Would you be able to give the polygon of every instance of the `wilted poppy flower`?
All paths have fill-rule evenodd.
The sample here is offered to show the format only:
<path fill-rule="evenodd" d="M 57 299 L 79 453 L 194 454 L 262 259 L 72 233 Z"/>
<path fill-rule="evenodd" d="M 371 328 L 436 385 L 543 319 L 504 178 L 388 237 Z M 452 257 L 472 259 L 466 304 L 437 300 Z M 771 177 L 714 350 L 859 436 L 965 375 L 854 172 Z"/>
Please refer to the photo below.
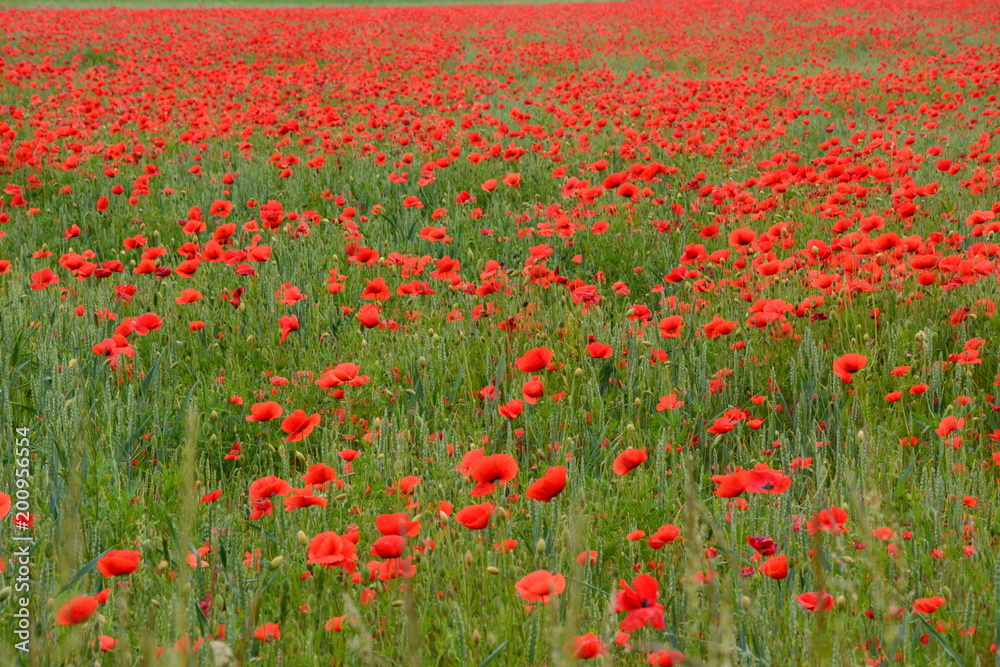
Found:
<path fill-rule="evenodd" d="M 527 498 L 544 502 L 550 502 L 553 498 L 564 490 L 567 478 L 567 470 L 565 466 L 550 466 L 544 476 L 532 483 L 524 493 Z"/>
<path fill-rule="evenodd" d="M 522 371 L 528 373 L 532 373 L 537 372 L 547 367 L 551 361 L 553 357 L 552 351 L 545 347 L 540 347 L 529 350 L 516 360 L 516 367 Z"/>
<path fill-rule="evenodd" d="M 833 372 L 845 383 L 852 383 L 854 374 L 864 368 L 867 364 L 868 358 L 862 355 L 853 353 L 843 355 L 836 360 L 833 365 Z"/>
<path fill-rule="evenodd" d="M 281 422 L 281 429 L 288 434 L 283 442 L 294 442 L 301 441 L 310 434 L 317 425 L 321 422 L 321 418 L 319 414 L 308 415 L 302 410 L 297 410 Z"/>
<path fill-rule="evenodd" d="M 56 617 L 58 625 L 74 625 L 82 623 L 88 620 L 98 608 L 99 604 L 98 600 L 92 596 L 80 596 L 71 599 L 64 603 L 57 612 Z"/>
<path fill-rule="evenodd" d="M 104 576 L 109 578 L 133 573 L 138 569 L 138 565 L 142 558 L 141 552 L 130 550 L 113 550 L 98 559 L 96 566 L 99 572 Z"/>
<path fill-rule="evenodd" d="M 481 530 L 487 526 L 494 506 L 489 502 L 480 504 L 468 506 L 459 511 L 455 515 L 455 520 L 471 530 Z"/>
<path fill-rule="evenodd" d="M 530 603 L 540 602 L 547 605 L 553 596 L 561 594 L 565 589 L 565 578 L 561 575 L 554 575 L 546 570 L 537 570 L 521 578 L 515 585 L 516 590 L 523 599 Z"/>

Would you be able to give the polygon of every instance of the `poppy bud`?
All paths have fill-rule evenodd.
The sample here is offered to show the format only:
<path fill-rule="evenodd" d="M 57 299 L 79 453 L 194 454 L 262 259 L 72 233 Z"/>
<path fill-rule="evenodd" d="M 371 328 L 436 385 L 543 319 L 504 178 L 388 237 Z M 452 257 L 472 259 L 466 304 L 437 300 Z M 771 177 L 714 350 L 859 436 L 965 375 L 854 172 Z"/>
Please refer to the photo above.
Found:
<path fill-rule="evenodd" d="M 420 356 L 418 359 L 418 365 L 422 368 L 426 368 L 428 364 L 427 360 L 424 356 Z M 429 332 L 433 335 L 433 329 Z"/>
<path fill-rule="evenodd" d="M 306 458 L 303 453 L 299 452 L 301 451 L 296 450 L 294 453 L 295 458 L 299 461 L 299 462 L 304 463 L 306 462 Z"/>
<path fill-rule="evenodd" d="M 653 343 L 645 339 L 639 341 L 640 345 L 642 345 L 646 347 L 653 347 Z"/>
<path fill-rule="evenodd" d="M 47 610 L 51 611 L 55 606 L 55 600 L 52 598 L 48 598 L 46 602 L 46 610 Z"/>
<path fill-rule="evenodd" d="M 269 566 L 271 570 L 275 570 L 280 567 L 284 559 L 284 555 L 280 555 L 275 557 L 270 561 Z"/>
<path fill-rule="evenodd" d="M 96 613 L 93 617 L 94 620 L 96 620 L 97 624 L 102 624 L 106 623 L 106 618 L 100 613 Z"/>
<path fill-rule="evenodd" d="M 251 334 L 247 336 L 247 343 L 249 343 L 253 340 L 254 336 Z"/>
<path fill-rule="evenodd" d="M 836 599 L 836 604 L 839 608 L 840 607 L 844 606 L 846 603 L 846 597 L 842 595 L 839 595 Z"/>
<path fill-rule="evenodd" d="M 542 554 L 546 549 L 546 542 L 544 538 L 539 538 L 539 539 L 535 546 L 536 553 Z"/>
<path fill-rule="evenodd" d="M 287 455 L 287 451 L 284 445 L 280 445 L 277 450 L 279 455 L 281 458 L 285 458 Z"/>
<path fill-rule="evenodd" d="M 470 551 L 467 550 L 465 553 L 464 558 L 466 565 L 470 567 L 473 562 L 473 556 Z"/>
<path fill-rule="evenodd" d="M 500 569 L 494 566 L 488 566 L 486 569 L 487 572 L 492 575 L 496 575 L 500 573 Z M 9 590 L 9 587 L 6 589 L 4 590 Z"/>
<path fill-rule="evenodd" d="M 630 422 L 625 426 L 625 430 L 631 433 L 635 432 L 635 425 Z"/>
<path fill-rule="evenodd" d="M 246 303 L 241 301 L 237 308 L 240 312 L 244 312 L 246 309 Z"/>
<path fill-rule="evenodd" d="M 472 639 L 473 643 L 478 644 L 482 641 L 482 639 L 481 635 L 478 630 L 474 630 L 474 631 L 472 635 Z"/>
<path fill-rule="evenodd" d="M 634 405 L 636 409 L 641 408 L 642 404 L 642 399 L 638 397 L 636 397 L 634 401 Z"/>
<path fill-rule="evenodd" d="M 857 436 L 858 440 L 863 442 L 865 438 L 865 433 L 863 430 L 859 430 Z"/>
<path fill-rule="evenodd" d="M 342 493 L 343 494 L 338 494 L 335 498 L 335 500 L 340 501 L 344 501 L 347 497 L 347 495 Z"/>
<path fill-rule="evenodd" d="M 0 602 L 6 601 L 12 594 L 13 590 L 11 586 L 5 586 L 0 592 Z"/>
<path fill-rule="evenodd" d="M 216 443 L 218 439 L 217 435 L 213 433 L 209 438 L 209 442 L 213 444 L 215 444 Z"/>
<path fill-rule="evenodd" d="M 269 443 L 267 446 L 269 450 L 272 454 L 277 452 L 277 450 L 273 445 Z"/>
<path fill-rule="evenodd" d="M 78 363 L 78 359 L 74 358 L 68 362 L 68 368 L 72 368 L 76 367 Z"/>
<path fill-rule="evenodd" d="M 584 373 L 583 369 L 578 367 L 574 371 L 574 376 L 578 378 L 583 377 Z"/>
<path fill-rule="evenodd" d="M 743 595 L 740 602 L 742 607 L 745 611 L 749 611 L 752 606 L 752 602 L 750 597 Z"/>
<path fill-rule="evenodd" d="M 160 608 L 161 605 L 159 601 L 155 599 L 151 599 L 150 602 L 154 607 L 159 608 Z"/>
<path fill-rule="evenodd" d="M 47 558 L 52 558 L 55 552 L 55 548 L 53 543 L 49 541 L 46 545 L 43 551 L 43 555 Z"/>
<path fill-rule="evenodd" d="M 951 590 L 948 586 L 941 586 L 941 592 L 942 596 L 947 600 L 951 600 L 953 597 Z"/>
<path fill-rule="evenodd" d="M 297 540 L 301 546 L 307 546 L 309 542 L 309 538 L 305 532 L 300 529 L 297 533 Z"/>
<path fill-rule="evenodd" d="M 367 347 L 368 345 L 366 340 L 364 339 L 362 339 L 360 343 L 361 346 L 363 347 Z"/>
<path fill-rule="evenodd" d="M 161 572 L 162 572 L 166 571 L 169 567 L 169 563 L 165 560 L 160 560 L 157 566 L 157 570 Z"/>
<path fill-rule="evenodd" d="M 392 601 L 390 606 L 395 607 L 400 607 L 404 605 L 404 601 L 400 599 L 397 599 Z"/>

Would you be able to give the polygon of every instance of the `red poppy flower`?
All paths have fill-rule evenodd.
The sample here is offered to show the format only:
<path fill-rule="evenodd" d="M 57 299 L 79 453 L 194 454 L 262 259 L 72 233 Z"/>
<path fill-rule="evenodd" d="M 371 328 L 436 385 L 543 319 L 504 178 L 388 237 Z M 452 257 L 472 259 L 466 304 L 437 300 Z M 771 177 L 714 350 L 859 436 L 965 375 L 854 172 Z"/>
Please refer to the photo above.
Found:
<path fill-rule="evenodd" d="M 524 495 L 528 498 L 544 502 L 550 502 L 553 498 L 564 490 L 567 478 L 567 470 L 565 466 L 550 466 L 544 476 L 530 484 Z"/>
<path fill-rule="evenodd" d="M 281 638 L 280 625 L 279 623 L 265 623 L 257 628 L 253 634 L 255 638 L 261 641 L 266 642 L 277 640 Z"/>
<path fill-rule="evenodd" d="M 680 532 L 680 528 L 674 525 L 666 525 L 660 527 L 648 540 L 648 545 L 654 549 L 660 549 L 667 544 L 674 542 L 679 536 Z"/>
<path fill-rule="evenodd" d="M 758 567 L 758 571 L 762 574 L 772 579 L 779 580 L 786 578 L 788 574 L 788 567 L 787 556 L 783 555 L 771 557 L 765 561 Z"/>
<path fill-rule="evenodd" d="M 80 596 L 71 599 L 64 603 L 57 612 L 56 617 L 58 625 L 74 625 L 82 623 L 88 620 L 98 608 L 99 604 L 97 598 L 90 596 Z"/>
<path fill-rule="evenodd" d="M 246 417 L 246 421 L 266 421 L 280 417 L 283 413 L 283 408 L 279 403 L 272 401 L 257 403 L 251 406 L 251 415 Z"/>
<path fill-rule="evenodd" d="M 307 472 L 301 476 L 305 484 L 313 485 L 319 488 L 325 487 L 328 483 L 337 479 L 336 471 L 331 467 L 322 463 L 318 463 L 310 466 Z"/>
<path fill-rule="evenodd" d="M 608 648 L 606 644 L 592 632 L 589 632 L 584 635 L 573 637 L 565 646 L 566 651 L 571 654 L 572 659 L 577 660 L 586 660 L 607 654 Z"/>
<path fill-rule="evenodd" d="M 501 453 L 496 455 L 483 456 L 475 460 L 470 467 L 470 476 L 478 483 L 471 492 L 471 496 L 478 497 L 487 495 L 493 492 L 497 485 L 504 485 L 517 475 L 519 468 L 516 460 L 509 454 Z"/>
<path fill-rule="evenodd" d="M 130 574 L 136 571 L 142 558 L 141 552 L 130 550 L 113 550 L 98 559 L 96 566 L 99 572 L 104 576 L 108 578 Z"/>
<path fill-rule="evenodd" d="M 652 623 L 654 629 L 661 630 L 665 629 L 663 606 L 657 602 L 658 596 L 658 583 L 651 575 L 643 574 L 634 578 L 631 586 L 624 580 L 619 581 L 620 590 L 616 593 L 614 612 L 619 613 L 627 611 L 627 615 L 620 623 L 620 627 L 623 631 L 632 632 Z"/>
<path fill-rule="evenodd" d="M 685 659 L 685 655 L 681 652 L 668 649 L 662 649 L 648 654 L 647 659 L 648 664 L 654 667 L 672 667 L 681 663 Z"/>
<path fill-rule="evenodd" d="M 553 357 L 552 351 L 545 347 L 540 347 L 529 350 L 516 360 L 516 367 L 522 371 L 528 373 L 535 373 L 547 367 L 551 361 Z"/>
<path fill-rule="evenodd" d="M 852 383 L 854 374 L 864 368 L 867 364 L 868 358 L 859 354 L 845 354 L 838 358 L 833 365 L 833 372 L 845 383 Z"/>
<path fill-rule="evenodd" d="M 297 410 L 284 419 L 281 425 L 281 429 L 288 434 L 283 442 L 297 442 L 302 440 L 310 434 L 317 425 L 321 422 L 321 418 L 319 414 L 308 415 L 302 410 Z"/>
<path fill-rule="evenodd" d="M 800 595 L 795 598 L 804 609 L 812 612 L 825 611 L 829 611 L 833 609 L 835 602 L 834 597 L 825 591 L 810 592 Z"/>
<path fill-rule="evenodd" d="M 847 512 L 839 507 L 831 507 L 831 508 L 820 511 L 811 518 L 807 525 L 810 535 L 814 535 L 820 532 L 830 532 L 834 534 L 846 533 L 847 531 L 845 524 L 848 518 Z"/>
<path fill-rule="evenodd" d="M 349 572 L 354 572 L 357 563 L 356 548 L 355 543 L 345 537 L 331 531 L 327 531 L 314 536 L 308 544 L 308 558 L 306 562 L 312 564 L 318 564 L 326 568 L 342 567 Z"/>
<path fill-rule="evenodd" d="M 530 603 L 539 602 L 546 605 L 555 596 L 564 592 L 566 583 L 563 575 L 554 575 L 546 570 L 536 570 L 520 579 L 515 585 L 516 590 L 523 599 Z"/>
<path fill-rule="evenodd" d="M 514 419 L 520 416 L 523 410 L 523 401 L 520 399 L 513 399 L 505 404 L 498 406 L 498 411 L 500 415 L 510 419 Z"/>
<path fill-rule="evenodd" d="M 415 536 L 419 534 L 420 526 L 420 522 L 411 520 L 408 514 L 401 512 L 396 513 L 379 515 L 375 520 L 376 529 L 383 535 Z"/>
<path fill-rule="evenodd" d="M 932 613 L 945 604 L 946 604 L 947 600 L 940 596 L 934 596 L 932 597 L 915 599 L 913 609 L 914 613 L 928 614 Z"/>
<path fill-rule="evenodd" d="M 615 459 L 613 465 L 613 471 L 618 475 L 623 475 L 627 474 L 632 470 L 642 464 L 648 457 L 645 450 L 641 450 L 632 448 L 628 448 L 619 454 Z"/>
<path fill-rule="evenodd" d="M 662 338 L 677 338 L 681 336 L 681 330 L 683 326 L 683 317 L 679 315 L 673 315 L 660 320 L 658 327 Z"/>
<path fill-rule="evenodd" d="M 249 490 L 249 497 L 251 501 L 259 501 L 277 495 L 282 496 L 286 496 L 291 493 L 291 486 L 284 480 L 272 475 L 270 476 L 262 477 L 251 483 Z"/>
<path fill-rule="evenodd" d="M 587 347 L 588 352 L 592 358 L 599 359 L 608 358 L 612 356 L 612 347 L 607 344 L 594 341 L 588 344 Z"/>
<path fill-rule="evenodd" d="M 480 504 L 468 506 L 459 511 L 455 515 L 455 520 L 471 530 L 482 530 L 487 526 L 494 506 L 489 502 Z"/>

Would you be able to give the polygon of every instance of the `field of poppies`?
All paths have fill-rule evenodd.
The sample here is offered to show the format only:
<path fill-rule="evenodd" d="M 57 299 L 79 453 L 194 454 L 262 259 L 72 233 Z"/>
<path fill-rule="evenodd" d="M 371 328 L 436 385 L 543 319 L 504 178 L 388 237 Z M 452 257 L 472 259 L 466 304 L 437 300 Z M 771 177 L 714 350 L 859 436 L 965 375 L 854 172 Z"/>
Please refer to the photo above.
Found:
<path fill-rule="evenodd" d="M 1000 102 L 1000 5 L 959 0 L 776 0 L 766 3 L 682 0 L 658 3 L 278 9 L 0 9 L 0 663 L 7 665 L 562 665 L 577 660 L 626 665 L 994 665 L 1000 628 L 1000 319 Z"/>

